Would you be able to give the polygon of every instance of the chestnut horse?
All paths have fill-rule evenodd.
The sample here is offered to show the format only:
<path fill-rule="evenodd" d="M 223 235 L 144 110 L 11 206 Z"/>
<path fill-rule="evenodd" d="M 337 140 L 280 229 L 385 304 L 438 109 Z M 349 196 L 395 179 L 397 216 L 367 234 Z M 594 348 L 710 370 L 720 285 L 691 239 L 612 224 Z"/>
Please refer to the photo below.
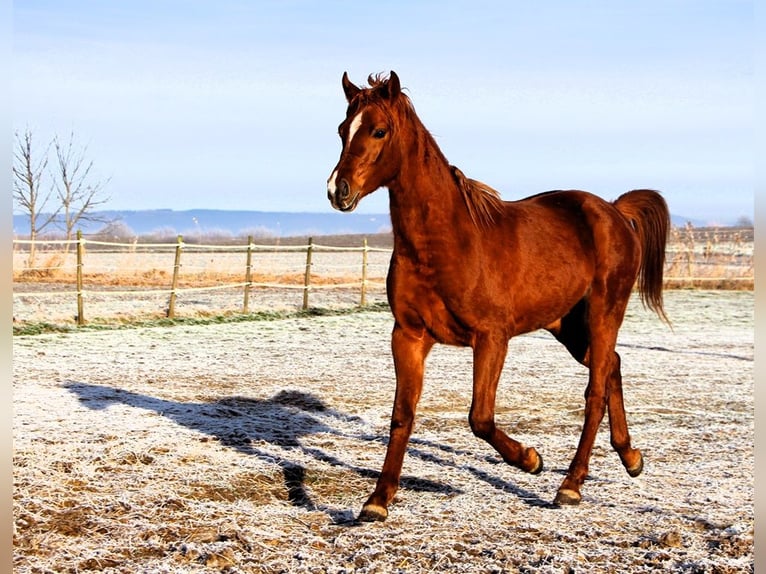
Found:
<path fill-rule="evenodd" d="M 608 408 L 611 443 L 632 478 L 644 469 L 641 451 L 632 447 L 624 409 L 619 355 L 615 351 L 616 339 L 635 282 L 643 303 L 664 320 L 662 282 L 669 214 L 665 201 L 656 190 L 633 190 L 610 203 L 586 191 L 551 191 L 517 201 L 502 201 L 496 191 L 451 166 L 416 114 L 409 97 L 402 92 L 398 76 L 392 71 L 389 77 L 368 77 L 369 88 L 355 86 L 344 72 L 342 84 L 348 104 L 345 120 L 338 127 L 343 146 L 339 161 L 328 181 L 328 197 L 335 210 L 352 211 L 363 197 L 382 187 L 388 187 L 394 246 L 387 279 L 388 298 L 395 321 L 391 338 L 396 378 L 396 390 L 386 457 L 375 489 L 364 505 L 359 520 L 384 520 L 399 484 L 403 462 L 423 384 L 424 360 L 435 343 L 472 347 L 473 351 L 473 395 L 469 418 L 472 432 L 492 445 L 507 463 L 535 475 L 544 468 L 539 452 L 510 438 L 494 424 L 496 390 L 511 337 L 543 328 L 552 333 L 589 372 L 583 428 L 577 450 L 553 503 L 560 505 L 579 503 L 597 430 Z"/>

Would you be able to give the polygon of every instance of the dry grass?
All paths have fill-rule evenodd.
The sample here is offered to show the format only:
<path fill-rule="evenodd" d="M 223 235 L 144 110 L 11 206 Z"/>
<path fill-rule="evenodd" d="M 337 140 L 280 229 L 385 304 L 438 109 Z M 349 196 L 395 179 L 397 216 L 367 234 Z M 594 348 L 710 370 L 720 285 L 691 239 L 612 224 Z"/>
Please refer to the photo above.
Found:
<path fill-rule="evenodd" d="M 694 228 L 687 225 L 684 229 L 677 227 L 672 228 L 668 247 L 665 274 L 667 288 L 747 289 L 752 290 L 754 286 L 754 249 L 752 229 L 740 229 Z"/>

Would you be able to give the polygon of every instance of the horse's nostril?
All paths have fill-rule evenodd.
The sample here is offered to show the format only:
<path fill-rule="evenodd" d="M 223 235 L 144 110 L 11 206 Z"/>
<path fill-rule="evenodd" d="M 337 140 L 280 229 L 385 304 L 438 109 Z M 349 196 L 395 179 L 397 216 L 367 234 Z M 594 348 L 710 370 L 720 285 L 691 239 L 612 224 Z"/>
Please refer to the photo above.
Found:
<path fill-rule="evenodd" d="M 338 198 L 343 200 L 347 199 L 350 194 L 350 188 L 348 183 L 346 179 L 341 179 L 338 188 L 337 192 Z"/>

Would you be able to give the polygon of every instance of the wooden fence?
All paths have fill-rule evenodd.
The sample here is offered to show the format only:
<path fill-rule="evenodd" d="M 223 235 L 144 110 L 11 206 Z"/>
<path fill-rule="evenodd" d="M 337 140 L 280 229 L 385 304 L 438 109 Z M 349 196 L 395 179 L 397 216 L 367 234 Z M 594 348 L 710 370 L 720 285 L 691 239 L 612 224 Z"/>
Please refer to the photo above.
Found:
<path fill-rule="evenodd" d="M 171 318 L 177 315 L 178 297 L 197 292 L 240 289 L 242 313 L 250 313 L 253 290 L 302 290 L 302 309 L 309 309 L 312 293 L 321 290 L 357 290 L 356 304 L 363 306 L 368 303 L 368 290 L 373 287 L 377 296 L 385 292 L 385 276 L 391 249 L 369 247 L 365 238 L 358 247 L 339 247 L 317 244 L 310 237 L 305 245 L 258 245 L 249 236 L 245 245 L 204 245 L 184 242 L 182 235 L 174 243 L 123 243 L 86 239 L 78 232 L 76 240 L 14 240 L 14 318 L 18 301 L 56 295 L 76 298 L 75 322 L 80 325 L 86 322 L 88 298 L 122 296 L 133 297 L 136 305 L 141 294 L 166 297 L 160 312 Z M 752 289 L 754 280 L 753 237 L 744 238 L 738 233 L 729 237 L 717 232 L 698 233 L 691 229 L 675 228 L 666 251 L 665 287 L 738 288 Z M 157 258 L 150 265 L 135 269 L 133 277 L 142 279 L 131 283 L 131 278 L 124 279 L 126 263 L 114 253 L 149 255 Z M 206 278 L 199 273 L 190 277 L 188 270 L 202 254 L 214 254 L 210 261 L 218 261 L 228 270 L 217 272 Z M 316 262 L 327 253 L 359 254 L 359 259 L 345 257 L 343 269 L 335 275 L 325 267 L 321 273 L 316 270 Z M 292 259 L 292 275 L 267 274 L 268 268 L 274 266 L 274 257 L 288 256 Z M 111 267 L 98 277 L 92 270 L 98 267 L 100 256 L 109 258 Z M 48 312 L 47 301 L 37 304 L 43 315 Z M 107 282 L 121 273 L 124 281 L 112 283 Z M 373 254 L 377 261 L 371 266 L 369 259 Z M 142 278 L 148 274 L 153 275 L 150 282 Z M 166 271 L 172 261 L 172 274 Z"/>
<path fill-rule="evenodd" d="M 391 254 L 391 249 L 369 247 L 365 237 L 360 247 L 339 247 L 317 244 L 310 237 L 306 245 L 289 246 L 261 245 L 253 243 L 253 237 L 249 236 L 245 245 L 218 245 L 186 244 L 180 234 L 174 244 L 124 243 L 90 240 L 85 238 L 78 231 L 76 240 L 14 240 L 14 249 L 37 247 L 34 251 L 36 260 L 45 257 L 46 251 L 36 246 L 42 245 L 66 253 L 73 250 L 75 256 L 74 291 L 65 292 L 57 291 L 59 295 L 66 293 L 76 297 L 76 324 L 81 325 L 86 323 L 85 301 L 88 295 L 137 295 L 143 293 L 166 294 L 168 298 L 165 314 L 168 318 L 176 317 L 176 304 L 179 294 L 238 288 L 242 290 L 241 312 L 249 313 L 253 288 L 298 289 L 303 292 L 301 309 L 309 309 L 311 292 L 320 289 L 358 289 L 359 306 L 366 306 L 369 287 L 385 288 L 385 284 L 380 276 L 378 281 L 370 279 L 369 253 Z M 96 251 L 101 253 L 116 250 L 147 253 L 158 251 L 167 251 L 171 247 L 174 254 L 172 271 L 167 288 L 154 288 L 149 290 L 133 289 L 127 291 L 90 289 L 86 287 L 87 254 Z M 184 264 L 184 253 L 190 250 L 197 253 L 201 251 L 235 253 L 242 253 L 241 282 L 220 282 L 216 285 L 185 287 L 178 286 Z M 254 281 L 254 253 L 290 253 L 305 253 L 305 262 L 301 282 L 297 284 L 293 281 Z M 314 282 L 312 271 L 314 254 L 332 252 L 359 253 L 358 271 L 347 281 L 335 281 L 325 284 Z M 23 282 L 24 277 L 55 275 L 62 281 L 64 265 L 56 264 L 55 269 L 49 266 L 35 264 L 33 260 L 27 264 L 22 272 L 14 275 L 15 282 Z M 13 292 L 14 298 L 39 297 L 41 292 Z M 349 274 L 345 273 L 344 277 L 348 280 Z"/>

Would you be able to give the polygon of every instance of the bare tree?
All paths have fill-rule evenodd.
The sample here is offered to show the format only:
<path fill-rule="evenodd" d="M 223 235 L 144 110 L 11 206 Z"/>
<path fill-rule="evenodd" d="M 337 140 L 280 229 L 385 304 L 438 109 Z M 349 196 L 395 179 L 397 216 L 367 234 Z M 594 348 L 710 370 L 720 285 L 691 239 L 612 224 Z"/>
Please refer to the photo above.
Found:
<path fill-rule="evenodd" d="M 28 128 L 22 134 L 15 132 L 15 143 L 13 169 L 13 199 L 15 203 L 29 218 L 29 237 L 33 242 L 42 231 L 54 221 L 60 210 L 60 206 L 49 213 L 44 213 L 45 208 L 53 193 L 53 189 L 49 188 L 46 192 L 42 191 L 43 176 L 48 164 L 48 153 L 51 143 L 47 145 L 41 154 L 35 153 L 32 131 Z M 29 253 L 29 267 L 34 266 L 35 252 L 35 244 L 31 242 Z"/>
<path fill-rule="evenodd" d="M 93 215 L 94 208 L 108 201 L 108 197 L 103 196 L 104 189 L 109 180 L 94 180 L 91 173 L 93 162 L 86 159 L 87 146 L 81 147 L 74 147 L 74 134 L 70 133 L 69 141 L 64 143 L 55 135 L 53 141 L 57 163 L 57 169 L 54 175 L 54 186 L 60 202 L 61 223 L 67 239 L 71 240 L 76 225 L 84 221 L 108 223 L 108 219 Z"/>

